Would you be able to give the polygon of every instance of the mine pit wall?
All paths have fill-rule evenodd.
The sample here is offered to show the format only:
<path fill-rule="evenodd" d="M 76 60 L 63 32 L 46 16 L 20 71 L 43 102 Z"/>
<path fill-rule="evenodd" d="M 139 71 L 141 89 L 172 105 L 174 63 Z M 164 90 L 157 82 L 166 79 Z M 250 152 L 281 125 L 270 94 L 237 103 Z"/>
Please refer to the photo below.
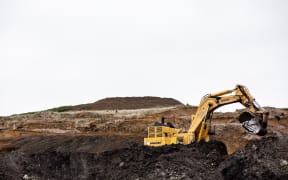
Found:
<path fill-rule="evenodd" d="M 52 112 L 42 112 L 25 115 L 18 115 L 6 117 L 0 117 L 0 128 L 11 129 L 17 129 L 33 131 L 33 129 L 55 129 L 82 132 L 112 131 L 137 133 L 137 132 L 145 130 L 148 125 L 156 121 L 160 121 L 161 117 L 165 117 L 167 121 L 174 123 L 177 128 L 188 129 L 190 125 L 191 114 L 196 112 L 196 108 L 194 107 L 189 109 L 185 106 L 175 107 L 156 108 L 133 110 L 120 110 L 116 112 L 112 110 L 100 111 L 76 111 L 60 113 Z M 241 110 L 234 112 L 222 113 L 216 112 L 214 114 L 212 123 L 218 124 L 225 123 L 237 123 L 237 118 L 241 112 Z M 288 111 L 280 109 L 269 108 L 269 120 L 278 120 L 280 123 L 288 119 Z"/>
<path fill-rule="evenodd" d="M 109 131 L 129 132 L 131 133 L 140 131 L 145 129 L 150 122 L 144 122 L 148 119 L 153 119 L 155 122 L 153 115 L 175 108 L 175 106 L 172 107 L 131 110 L 107 111 L 87 111 L 67 112 L 63 113 L 49 112 L 41 112 L 33 114 L 25 115 L 18 115 L 7 117 L 0 117 L 0 126 L 6 129 L 21 130 L 26 130 L 31 131 L 36 130 L 38 131 L 42 129 L 43 131 L 51 129 L 55 129 L 79 132 L 86 132 Z"/>
<path fill-rule="evenodd" d="M 195 107 L 191 108 L 185 106 L 177 107 L 156 108 L 135 110 L 122 110 L 116 111 L 112 110 L 100 111 L 77 111 L 57 113 L 58 112 L 42 112 L 25 115 L 18 115 L 0 118 L 0 129 L 6 129 L 18 131 L 32 132 L 54 134 L 81 134 L 85 133 L 93 135 L 94 134 L 104 134 L 121 136 L 125 135 L 138 136 L 137 142 L 142 143 L 143 139 L 146 135 L 147 127 L 156 121 L 160 121 L 161 117 L 165 117 L 165 122 L 172 122 L 177 128 L 188 129 L 190 125 L 191 114 L 195 113 L 196 109 Z M 211 137 L 211 139 L 223 141 L 227 145 L 228 153 L 230 154 L 244 147 L 249 140 L 259 139 L 259 137 L 251 135 L 245 131 L 237 121 L 237 117 L 243 111 L 239 110 L 233 113 L 229 112 L 225 113 L 215 112 L 213 116 L 212 125 L 216 126 L 216 135 Z M 273 135 L 280 136 L 288 134 L 288 111 L 282 109 L 268 108 L 270 113 L 269 117 L 268 136 Z"/>

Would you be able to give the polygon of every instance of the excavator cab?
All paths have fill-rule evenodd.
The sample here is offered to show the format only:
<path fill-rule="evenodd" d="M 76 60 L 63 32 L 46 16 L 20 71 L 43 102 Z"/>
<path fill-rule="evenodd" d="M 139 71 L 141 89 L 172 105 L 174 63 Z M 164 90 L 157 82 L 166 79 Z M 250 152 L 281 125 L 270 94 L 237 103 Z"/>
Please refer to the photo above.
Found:
<path fill-rule="evenodd" d="M 185 131 L 175 128 L 173 124 L 170 122 L 165 123 L 165 119 L 166 118 L 162 117 L 160 122 L 156 122 L 151 126 L 148 127 L 148 129 L 147 134 L 148 134 L 147 138 L 144 138 L 144 145 L 149 146 L 154 146 L 154 147 L 166 145 L 177 144 L 190 144 L 190 143 L 195 141 L 195 137 L 193 134 L 189 134 Z"/>
<path fill-rule="evenodd" d="M 173 144 L 177 144 L 177 139 L 174 135 L 178 133 L 178 129 L 173 128 L 166 126 L 154 125 L 149 127 L 148 128 L 148 137 L 146 138 L 144 138 L 144 145 L 153 146 L 155 147 L 160 146 Z"/>
<path fill-rule="evenodd" d="M 170 122 L 165 123 L 165 119 L 163 116 L 161 119 L 161 122 L 155 122 L 152 126 L 148 127 L 148 132 L 147 130 L 148 137 L 144 139 L 144 145 L 153 146 L 157 147 L 158 146 L 162 146 L 166 144 L 168 145 L 171 144 L 176 144 L 177 142 L 177 137 L 174 135 L 179 133 L 179 130 L 175 128 L 173 124 Z"/>

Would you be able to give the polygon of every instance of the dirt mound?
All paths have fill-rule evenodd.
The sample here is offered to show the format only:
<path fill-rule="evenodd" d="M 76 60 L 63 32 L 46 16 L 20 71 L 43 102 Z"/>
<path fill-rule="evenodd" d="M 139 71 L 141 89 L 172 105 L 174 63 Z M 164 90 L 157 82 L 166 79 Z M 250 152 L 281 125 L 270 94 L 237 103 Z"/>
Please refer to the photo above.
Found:
<path fill-rule="evenodd" d="M 107 98 L 97 101 L 93 103 L 79 105 L 73 106 L 65 106 L 57 108 L 51 109 L 51 111 L 62 112 L 69 111 L 90 110 L 111 110 L 132 109 L 141 109 L 157 107 L 166 107 L 179 105 L 183 105 L 182 103 L 176 100 L 171 98 L 167 98 L 153 97 L 148 96 L 146 97 L 123 97 Z"/>
<path fill-rule="evenodd" d="M 21 153 L 30 154 L 40 153 L 53 151 L 62 152 L 82 152 L 95 153 L 99 153 L 116 149 L 122 148 L 129 147 L 130 144 L 137 142 L 137 137 L 133 136 L 134 137 L 128 136 L 86 136 L 82 135 L 74 136 L 56 135 L 46 136 L 41 136 L 37 135 L 39 136 L 22 137 L 9 141 L 9 144 L 6 145 L 6 149 L 16 150 Z M 0 148 L 0 153 L 2 152 Z"/>
<path fill-rule="evenodd" d="M 262 141 L 253 141 L 249 142 L 243 150 L 237 152 L 232 155 L 219 166 L 215 174 L 212 175 L 214 178 L 218 176 L 219 178 L 239 180 L 246 179 L 268 179 L 266 180 L 275 179 L 288 179 L 288 137 L 271 137 L 260 140 Z"/>
<path fill-rule="evenodd" d="M 184 178 L 205 178 L 207 171 L 213 171 L 219 164 L 227 154 L 224 143 L 213 141 L 208 143 L 202 143 L 192 144 L 187 146 L 179 145 L 156 148 L 145 147 L 133 144 L 128 148 L 124 148 L 105 152 L 98 154 L 93 153 L 75 152 L 55 151 L 55 150 L 30 154 L 24 154 L 18 151 L 2 154 L 0 157 L 0 179 L 19 179 L 25 177 L 33 179 L 88 179 L 153 179 L 162 178 L 160 179 L 171 178 L 177 179 Z"/>

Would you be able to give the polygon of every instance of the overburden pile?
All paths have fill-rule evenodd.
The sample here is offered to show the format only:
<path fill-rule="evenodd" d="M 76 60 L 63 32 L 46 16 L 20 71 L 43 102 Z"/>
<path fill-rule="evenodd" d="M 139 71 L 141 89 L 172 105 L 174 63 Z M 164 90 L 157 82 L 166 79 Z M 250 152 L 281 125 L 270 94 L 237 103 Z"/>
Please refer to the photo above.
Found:
<path fill-rule="evenodd" d="M 50 109 L 50 111 L 63 112 L 68 111 L 72 111 L 93 110 L 108 110 L 139 109 L 151 108 L 162 107 L 166 107 L 184 105 L 180 102 L 172 98 L 165 98 L 146 96 L 144 97 L 120 97 L 108 98 L 102 99 L 93 103 L 84 104 L 73 106 L 65 106 L 52 109 Z"/>

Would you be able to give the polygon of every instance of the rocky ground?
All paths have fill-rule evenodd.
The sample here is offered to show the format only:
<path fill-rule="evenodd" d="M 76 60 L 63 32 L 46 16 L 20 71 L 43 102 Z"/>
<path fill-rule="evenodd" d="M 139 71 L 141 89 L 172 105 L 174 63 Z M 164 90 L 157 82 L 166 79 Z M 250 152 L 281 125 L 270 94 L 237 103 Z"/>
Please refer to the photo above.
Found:
<path fill-rule="evenodd" d="M 122 109 L 119 103 L 117 109 L 111 108 L 106 110 L 100 109 L 76 109 L 80 107 L 94 107 L 90 104 L 70 107 L 62 109 L 56 108 L 47 111 L 23 114 L 6 117 L 0 117 L 0 179 L 216 179 L 288 179 L 288 135 L 288 109 L 265 107 L 269 112 L 269 133 L 263 138 L 247 133 L 236 120 L 242 110 L 238 110 L 232 113 L 214 113 L 212 124 L 216 127 L 216 134 L 209 143 L 198 143 L 185 146 L 179 145 L 157 148 L 151 148 L 142 146 L 148 125 L 164 117 L 169 121 L 174 123 L 176 127 L 185 129 L 189 127 L 191 114 L 196 112 L 196 107 L 186 106 L 175 103 L 172 107 L 165 98 L 163 104 L 159 98 L 151 104 L 153 97 L 148 97 L 149 108 L 132 109 Z M 109 99 L 94 103 L 101 107 L 105 107 L 113 100 Z M 120 98 L 127 108 L 131 102 Z M 168 98 L 169 102 L 178 102 L 172 100 Z M 145 104 L 145 100 L 140 102 Z"/>

